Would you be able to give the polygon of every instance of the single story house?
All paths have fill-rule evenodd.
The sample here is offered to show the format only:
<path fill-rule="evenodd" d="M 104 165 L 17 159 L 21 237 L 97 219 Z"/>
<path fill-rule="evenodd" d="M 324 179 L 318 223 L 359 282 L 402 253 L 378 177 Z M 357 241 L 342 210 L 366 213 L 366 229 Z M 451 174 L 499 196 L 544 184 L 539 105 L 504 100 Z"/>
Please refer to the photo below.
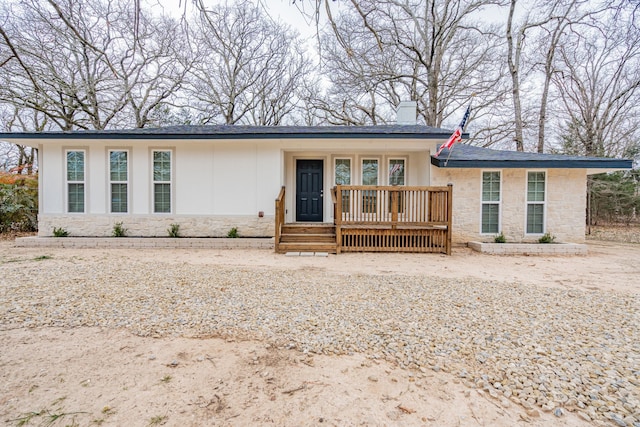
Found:
<path fill-rule="evenodd" d="M 632 168 L 632 160 L 527 153 L 486 149 L 459 143 L 435 157 L 436 150 L 451 135 L 451 131 L 415 124 L 415 106 L 402 105 L 397 125 L 374 126 L 270 127 L 242 126 L 178 126 L 148 129 L 23 133 L 2 133 L 0 139 L 39 148 L 39 236 L 51 236 L 55 228 L 64 228 L 73 236 L 110 236 L 115 223 L 121 222 L 130 236 L 165 237 L 171 224 L 178 224 L 184 237 L 223 237 L 234 227 L 245 237 L 275 237 L 278 251 L 299 250 L 306 239 L 302 235 L 314 236 L 317 248 L 344 250 L 397 250 L 449 252 L 451 244 L 463 244 L 471 240 L 490 240 L 501 231 L 512 242 L 534 241 L 549 232 L 561 242 L 584 242 L 587 175 Z"/>

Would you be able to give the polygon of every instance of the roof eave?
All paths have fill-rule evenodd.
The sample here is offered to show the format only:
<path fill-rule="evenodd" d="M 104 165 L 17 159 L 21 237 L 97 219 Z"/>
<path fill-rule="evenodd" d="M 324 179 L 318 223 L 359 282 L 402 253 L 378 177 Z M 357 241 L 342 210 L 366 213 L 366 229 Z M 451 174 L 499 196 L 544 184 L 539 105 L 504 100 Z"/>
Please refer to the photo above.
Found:
<path fill-rule="evenodd" d="M 330 132 L 322 133 L 276 133 L 254 134 L 226 134 L 222 133 L 210 134 L 202 134 L 180 133 L 172 134 L 150 133 L 95 133 L 12 133 L 0 134 L 0 140 L 12 142 L 26 140 L 63 140 L 68 139 L 79 140 L 104 139 L 113 140 L 207 140 L 229 140 L 250 139 L 254 140 L 277 139 L 420 139 L 441 140 L 447 138 L 448 134 L 436 133 L 387 133 L 383 132 L 375 133 L 334 133 Z"/>
<path fill-rule="evenodd" d="M 602 173 L 611 171 L 632 169 L 633 164 L 632 160 L 620 159 L 599 159 L 569 160 L 464 160 L 440 158 L 431 156 L 431 164 L 440 168 L 502 168 L 551 169 L 555 168 L 560 169 L 583 169 L 594 170 L 591 174 L 598 173 Z M 594 171 L 599 170 L 600 172 Z"/>

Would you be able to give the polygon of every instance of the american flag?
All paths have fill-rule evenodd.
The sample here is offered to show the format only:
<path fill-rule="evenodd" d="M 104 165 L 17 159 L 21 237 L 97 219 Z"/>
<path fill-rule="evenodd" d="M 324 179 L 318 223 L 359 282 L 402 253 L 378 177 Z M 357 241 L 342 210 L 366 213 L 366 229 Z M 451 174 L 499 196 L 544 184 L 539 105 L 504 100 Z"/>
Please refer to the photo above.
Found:
<path fill-rule="evenodd" d="M 402 171 L 403 165 L 404 167 L 403 163 L 395 163 L 391 168 L 389 172 L 389 175 L 392 176 L 396 173 Z"/>
<path fill-rule="evenodd" d="M 450 150 L 453 145 L 457 142 L 461 141 L 462 134 L 467 121 L 470 115 L 471 109 L 471 102 L 467 108 L 465 113 L 460 123 L 453 133 L 445 143 L 441 145 L 439 149 L 435 155 L 437 158 L 444 148 L 446 148 Z"/>

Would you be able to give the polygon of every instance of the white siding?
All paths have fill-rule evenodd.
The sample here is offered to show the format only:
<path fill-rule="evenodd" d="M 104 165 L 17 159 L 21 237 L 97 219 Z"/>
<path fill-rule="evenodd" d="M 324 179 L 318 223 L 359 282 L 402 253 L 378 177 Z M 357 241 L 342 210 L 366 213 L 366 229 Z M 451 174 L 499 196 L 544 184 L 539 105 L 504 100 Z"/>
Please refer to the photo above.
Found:
<path fill-rule="evenodd" d="M 86 170 L 87 179 L 86 200 L 87 201 L 86 212 L 92 214 L 108 213 L 107 197 L 108 199 L 107 187 L 108 189 L 107 160 L 106 149 L 103 144 L 93 144 L 87 149 Z"/>
<path fill-rule="evenodd" d="M 64 203 L 65 197 L 64 178 L 65 165 L 64 152 L 62 144 L 48 144 L 41 146 L 39 153 L 41 166 L 39 172 L 40 213 L 62 214 L 65 212 Z"/>
<path fill-rule="evenodd" d="M 40 235 L 51 235 L 52 227 L 65 227 L 73 235 L 109 235 L 114 223 L 120 221 L 130 230 L 130 235 L 165 236 L 168 225 L 172 223 L 182 224 L 181 231 L 194 236 L 223 236 L 231 227 L 238 226 L 241 235 L 266 236 L 273 234 L 274 201 L 282 184 L 282 152 L 277 144 L 264 141 L 185 141 L 135 140 L 127 141 L 105 140 L 67 140 L 59 142 L 49 142 L 41 148 Z M 129 214 L 109 214 L 108 149 L 123 147 L 129 150 L 130 174 L 129 185 L 130 199 Z M 65 207 L 65 149 L 86 149 L 86 214 L 67 214 Z M 152 179 L 152 150 L 172 149 L 172 214 L 153 214 Z M 263 211 L 264 217 L 257 217 Z"/>

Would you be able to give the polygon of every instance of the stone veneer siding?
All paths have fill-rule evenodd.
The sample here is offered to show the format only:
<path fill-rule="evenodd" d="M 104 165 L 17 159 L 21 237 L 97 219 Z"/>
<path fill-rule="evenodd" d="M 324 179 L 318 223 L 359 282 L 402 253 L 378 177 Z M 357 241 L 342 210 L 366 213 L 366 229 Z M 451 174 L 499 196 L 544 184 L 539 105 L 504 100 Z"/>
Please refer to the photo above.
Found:
<path fill-rule="evenodd" d="M 480 234 L 482 172 L 499 170 L 501 174 L 501 229 L 508 242 L 537 242 L 540 234 L 526 235 L 526 206 L 527 172 L 542 169 L 473 169 L 461 168 L 441 169 L 432 167 L 432 185 L 438 186 L 453 182 L 453 244 L 465 244 L 469 241 L 475 240 L 492 242 L 494 235 Z M 546 231 L 555 236 L 558 242 L 584 243 L 585 239 L 586 179 L 586 171 L 582 169 L 546 169 L 546 207 L 545 211 Z"/>
<path fill-rule="evenodd" d="M 191 216 L 173 215 L 169 216 L 159 215 L 106 215 L 84 214 L 67 214 L 65 215 L 40 215 L 38 236 L 44 237 L 53 235 L 53 228 L 64 228 L 72 237 L 111 237 L 115 223 L 122 222 L 122 226 L 127 230 L 126 235 L 130 237 L 167 237 L 170 224 L 180 224 L 179 234 L 183 237 L 226 237 L 230 229 L 237 227 L 240 237 L 273 237 L 275 229 L 274 216 L 266 216 L 262 218 L 256 216 L 203 216 L 195 215 Z"/>

